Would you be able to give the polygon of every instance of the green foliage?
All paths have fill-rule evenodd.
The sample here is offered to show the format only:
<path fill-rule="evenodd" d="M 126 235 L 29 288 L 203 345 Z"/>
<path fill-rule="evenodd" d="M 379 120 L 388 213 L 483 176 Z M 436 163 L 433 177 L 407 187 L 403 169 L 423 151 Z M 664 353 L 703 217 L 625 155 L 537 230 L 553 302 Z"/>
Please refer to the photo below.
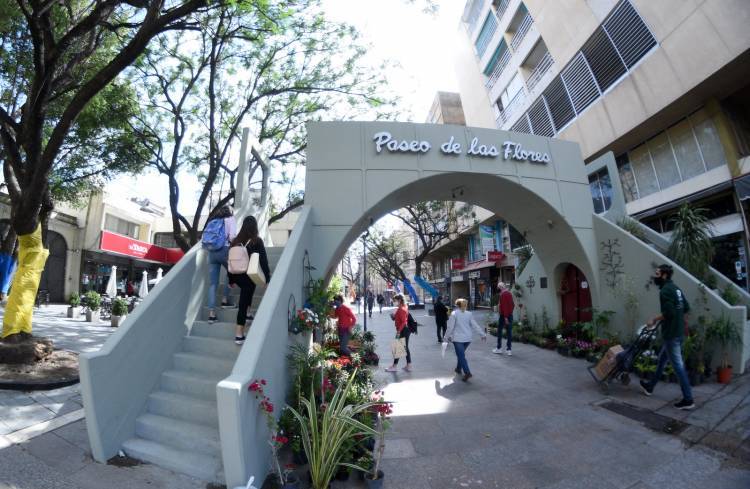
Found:
<path fill-rule="evenodd" d="M 618 226 L 632 235 L 642 241 L 646 241 L 646 236 L 644 232 L 641 227 L 640 223 L 634 219 L 626 216 L 617 221 Z"/>
<path fill-rule="evenodd" d="M 80 306 L 81 301 L 79 293 L 75 292 L 74 292 L 70 294 L 69 298 L 69 302 L 68 302 L 71 307 L 76 307 Z"/>
<path fill-rule="evenodd" d="M 716 276 L 714 274 L 710 273 L 705 277 L 704 283 L 707 287 L 713 290 L 717 289 L 718 285 Z"/>
<path fill-rule="evenodd" d="M 711 240 L 711 226 L 706 209 L 692 207 L 685 203 L 670 220 L 674 227 L 670 244 L 667 252 L 668 256 L 698 279 L 704 279 L 714 255 L 714 246 Z"/>
<path fill-rule="evenodd" d="M 334 296 L 337 292 L 339 286 L 327 286 L 323 279 L 319 279 L 313 281 L 310 287 L 307 301 L 313 311 L 320 315 L 321 319 L 328 317 L 332 311 L 331 304 Z"/>
<path fill-rule="evenodd" d="M 714 319 L 708 326 L 706 330 L 706 339 L 711 342 L 720 347 L 722 354 L 722 367 L 726 368 L 729 364 L 729 348 L 736 345 L 742 345 L 742 338 L 735 322 L 723 314 L 719 317 Z"/>
<path fill-rule="evenodd" d="M 516 270 L 516 277 L 520 277 L 528 263 L 532 257 L 534 253 L 533 247 L 529 244 L 518 248 L 514 252 L 518 258 L 518 266 Z"/>
<path fill-rule="evenodd" d="M 86 301 L 86 307 L 92 311 L 95 311 L 99 309 L 101 305 L 101 295 L 95 291 L 92 290 L 87 292 L 84 296 Z"/>
<path fill-rule="evenodd" d="M 118 297 L 113 300 L 112 307 L 112 316 L 123 316 L 127 315 L 128 311 L 128 303 L 123 299 Z"/>
<path fill-rule="evenodd" d="M 731 284 L 727 284 L 723 290 L 721 294 L 722 299 L 723 299 L 729 304 L 733 306 L 739 304 L 741 299 L 740 295 L 736 292 Z"/>

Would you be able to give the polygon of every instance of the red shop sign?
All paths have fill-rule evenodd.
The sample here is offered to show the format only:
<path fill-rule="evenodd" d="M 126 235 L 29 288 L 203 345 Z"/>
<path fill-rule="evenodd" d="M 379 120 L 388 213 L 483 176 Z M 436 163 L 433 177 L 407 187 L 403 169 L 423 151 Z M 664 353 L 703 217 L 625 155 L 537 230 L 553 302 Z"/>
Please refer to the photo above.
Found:
<path fill-rule="evenodd" d="M 453 258 L 455 259 L 451 259 L 451 270 L 460 270 L 464 268 L 465 266 L 465 260 L 462 258 Z"/>
<path fill-rule="evenodd" d="M 102 231 L 100 243 L 100 250 L 107 251 L 129 256 L 136 258 L 169 264 L 176 263 L 184 254 L 180 249 L 172 248 L 165 248 L 118 234 L 106 231 Z"/>
<path fill-rule="evenodd" d="M 502 252 L 498 251 L 488 251 L 487 254 L 487 260 L 490 261 L 494 262 L 498 262 L 502 261 L 505 255 Z"/>

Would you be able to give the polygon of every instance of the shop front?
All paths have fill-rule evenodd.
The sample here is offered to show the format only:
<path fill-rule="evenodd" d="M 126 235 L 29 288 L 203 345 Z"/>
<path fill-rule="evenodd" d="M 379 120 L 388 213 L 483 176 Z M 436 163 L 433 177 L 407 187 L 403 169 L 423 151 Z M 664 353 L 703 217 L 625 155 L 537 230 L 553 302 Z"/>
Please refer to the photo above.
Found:
<path fill-rule="evenodd" d="M 473 309 L 487 309 L 491 308 L 493 304 L 492 300 L 496 293 L 496 286 L 500 276 L 500 271 L 497 266 L 497 261 L 485 259 L 477 262 L 471 263 L 462 270 L 468 280 L 469 298 L 470 307 Z"/>
<path fill-rule="evenodd" d="M 81 276 L 81 289 L 84 293 L 89 290 L 94 290 L 100 293 L 104 293 L 114 266 L 116 266 L 116 280 L 118 295 L 137 295 L 145 271 L 149 280 L 153 280 L 156 276 L 160 267 L 164 274 L 182 257 L 183 252 L 178 249 L 160 247 L 152 244 L 107 231 L 102 231 L 98 250 L 90 250 L 84 251 Z"/>

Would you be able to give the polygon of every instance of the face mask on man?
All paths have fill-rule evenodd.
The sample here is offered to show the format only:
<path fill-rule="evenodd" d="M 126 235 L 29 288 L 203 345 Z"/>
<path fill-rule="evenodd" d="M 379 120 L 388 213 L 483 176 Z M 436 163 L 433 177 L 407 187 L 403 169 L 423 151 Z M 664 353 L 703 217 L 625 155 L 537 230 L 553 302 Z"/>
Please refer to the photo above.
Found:
<path fill-rule="evenodd" d="M 652 279 L 653 283 L 659 287 L 663 286 L 665 282 L 665 279 L 660 275 L 656 276 L 655 275 Z"/>

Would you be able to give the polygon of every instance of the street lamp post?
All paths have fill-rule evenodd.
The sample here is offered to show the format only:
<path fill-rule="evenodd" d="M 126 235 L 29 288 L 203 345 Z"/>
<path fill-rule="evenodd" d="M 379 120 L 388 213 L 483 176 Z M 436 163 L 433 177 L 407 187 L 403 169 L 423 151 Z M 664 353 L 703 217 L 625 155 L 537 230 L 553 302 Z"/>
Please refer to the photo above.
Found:
<path fill-rule="evenodd" d="M 363 327 L 365 332 L 367 332 L 367 320 L 368 316 L 367 309 L 367 276 L 366 243 L 366 239 L 369 235 L 369 231 L 367 231 L 362 235 L 363 249 L 363 270 L 364 292 L 363 296 L 364 308 L 364 322 Z"/>

